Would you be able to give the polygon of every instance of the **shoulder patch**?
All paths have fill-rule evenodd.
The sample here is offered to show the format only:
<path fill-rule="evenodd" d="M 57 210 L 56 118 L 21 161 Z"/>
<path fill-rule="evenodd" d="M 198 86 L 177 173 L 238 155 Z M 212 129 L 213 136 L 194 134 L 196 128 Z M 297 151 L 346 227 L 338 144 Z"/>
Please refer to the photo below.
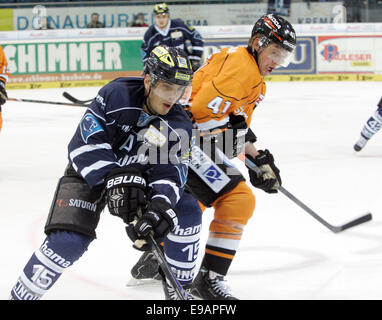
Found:
<path fill-rule="evenodd" d="M 102 127 L 99 123 L 97 119 L 94 115 L 87 113 L 82 119 L 80 123 L 80 126 L 81 136 L 84 142 L 87 143 L 88 138 L 93 135 L 97 133 L 97 132 L 104 131 Z"/>

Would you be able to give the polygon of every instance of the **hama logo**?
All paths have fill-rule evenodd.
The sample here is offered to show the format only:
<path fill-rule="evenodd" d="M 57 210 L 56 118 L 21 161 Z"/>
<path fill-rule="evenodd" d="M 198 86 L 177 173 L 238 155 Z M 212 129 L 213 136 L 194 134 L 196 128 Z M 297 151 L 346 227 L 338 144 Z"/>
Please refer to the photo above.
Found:
<path fill-rule="evenodd" d="M 222 181 L 221 177 L 220 179 L 221 174 L 220 172 L 216 170 L 217 169 L 212 166 L 210 166 L 203 174 L 210 183 L 214 183 L 216 181 Z"/>
<path fill-rule="evenodd" d="M 80 125 L 81 135 L 85 143 L 87 143 L 88 138 L 94 134 L 98 132 L 103 131 L 103 129 L 94 115 L 90 114 L 86 114 L 81 121 Z"/>

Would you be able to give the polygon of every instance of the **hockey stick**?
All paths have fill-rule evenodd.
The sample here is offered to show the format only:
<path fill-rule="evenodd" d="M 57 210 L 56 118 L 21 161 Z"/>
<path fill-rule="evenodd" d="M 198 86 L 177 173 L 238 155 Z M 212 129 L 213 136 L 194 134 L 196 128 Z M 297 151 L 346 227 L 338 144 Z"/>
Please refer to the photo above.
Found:
<path fill-rule="evenodd" d="M 161 268 L 166 278 L 167 279 L 168 279 L 180 300 L 187 300 L 187 295 L 180 283 L 178 281 L 170 268 L 169 264 L 168 264 L 162 251 L 158 243 L 154 239 L 152 234 L 150 232 L 148 239 L 148 243 L 151 245 L 152 251 L 156 257 Z"/>
<path fill-rule="evenodd" d="M 142 244 L 146 241 L 151 247 L 151 249 L 158 261 L 158 263 L 162 270 L 164 274 L 166 279 L 168 279 L 174 290 L 180 300 L 187 300 L 187 295 L 185 291 L 182 286 L 176 278 L 171 269 L 165 258 L 164 254 L 161 249 L 160 246 L 154 238 L 152 233 L 150 232 L 147 239 L 143 240 L 135 240 Z M 142 215 L 142 208 L 138 207 L 138 216 L 141 217 Z M 133 221 L 136 223 L 137 220 Z"/>
<path fill-rule="evenodd" d="M 61 105 L 71 106 L 80 107 L 85 107 L 88 105 L 76 103 L 57 102 L 53 101 L 37 100 L 30 99 L 14 98 L 9 98 L 6 100 L 10 101 L 27 102 L 44 104 Z"/>
<path fill-rule="evenodd" d="M 63 92 L 63 96 L 70 101 L 74 103 L 82 104 L 86 104 L 92 101 L 94 99 L 84 100 L 80 100 L 74 97 L 67 92 Z"/>
<path fill-rule="evenodd" d="M 337 233 L 358 225 L 366 222 L 372 220 L 372 214 L 368 213 L 364 215 L 349 222 L 339 226 L 335 226 L 329 223 L 321 217 L 311 209 L 283 187 L 279 185 L 278 190 L 279 191 L 291 200 L 301 208 L 308 213 L 314 218 L 330 230 L 335 233 Z M 247 167 L 254 171 L 258 174 L 262 174 L 261 170 L 251 161 L 242 154 L 237 157 L 241 160 L 244 161 Z"/>

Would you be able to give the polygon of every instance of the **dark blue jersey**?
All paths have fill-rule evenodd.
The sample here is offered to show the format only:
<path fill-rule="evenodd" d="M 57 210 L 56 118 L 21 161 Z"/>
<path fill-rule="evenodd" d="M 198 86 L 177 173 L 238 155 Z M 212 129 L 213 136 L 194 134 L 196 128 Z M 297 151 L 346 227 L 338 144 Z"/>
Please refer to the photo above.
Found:
<path fill-rule="evenodd" d="M 188 52 L 190 61 L 191 59 L 200 63 L 203 52 L 204 43 L 201 35 L 191 26 L 187 25 L 180 19 L 171 19 L 166 29 L 164 30 L 159 29 L 155 24 L 149 27 L 145 34 L 141 48 L 142 61 L 145 63 L 151 51 L 158 45 L 166 45 L 170 47 L 177 47 Z M 187 39 L 189 44 L 186 44 Z"/>
<path fill-rule="evenodd" d="M 166 116 L 150 116 L 142 110 L 144 98 L 144 87 L 142 78 L 125 78 L 117 78 L 102 88 L 85 113 L 68 147 L 69 160 L 76 171 L 92 187 L 104 183 L 104 179 L 111 170 L 122 167 L 134 167 L 148 174 L 149 185 L 152 189 L 152 197 L 162 197 L 174 206 L 179 199 L 187 178 L 192 126 L 190 119 L 180 105 L 175 104 Z"/>

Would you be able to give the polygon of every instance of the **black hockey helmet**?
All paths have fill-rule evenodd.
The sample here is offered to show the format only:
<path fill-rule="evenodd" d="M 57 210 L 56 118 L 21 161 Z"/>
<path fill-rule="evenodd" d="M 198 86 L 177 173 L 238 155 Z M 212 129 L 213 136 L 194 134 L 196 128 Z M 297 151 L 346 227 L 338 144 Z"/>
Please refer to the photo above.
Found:
<path fill-rule="evenodd" d="M 182 49 L 161 45 L 156 47 L 151 51 L 150 55 L 145 64 L 144 74 L 150 74 L 153 86 L 158 80 L 162 80 L 174 84 L 187 87 L 191 83 L 193 75 L 192 67 L 187 55 Z"/>
<path fill-rule="evenodd" d="M 158 3 L 160 4 L 155 4 L 155 5 L 153 10 L 154 14 L 164 14 L 169 13 L 169 9 L 166 3 Z"/>
<path fill-rule="evenodd" d="M 255 24 L 252 30 L 251 37 L 257 34 L 260 34 L 264 36 L 263 42 L 263 46 L 268 45 L 272 41 L 280 46 L 289 52 L 293 52 L 296 47 L 296 37 L 295 30 L 289 22 L 283 18 L 275 14 L 268 14 L 262 16 Z"/>

